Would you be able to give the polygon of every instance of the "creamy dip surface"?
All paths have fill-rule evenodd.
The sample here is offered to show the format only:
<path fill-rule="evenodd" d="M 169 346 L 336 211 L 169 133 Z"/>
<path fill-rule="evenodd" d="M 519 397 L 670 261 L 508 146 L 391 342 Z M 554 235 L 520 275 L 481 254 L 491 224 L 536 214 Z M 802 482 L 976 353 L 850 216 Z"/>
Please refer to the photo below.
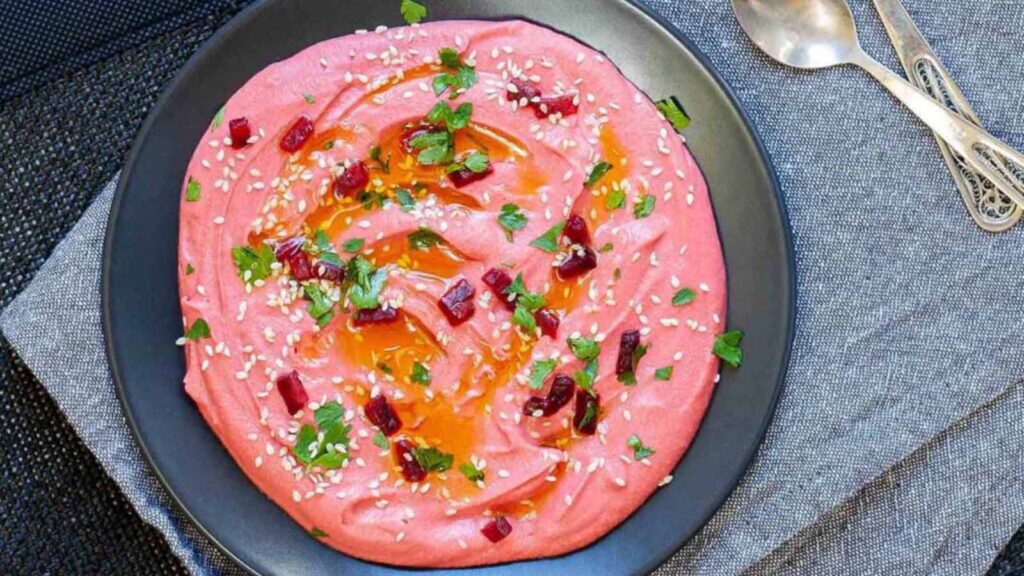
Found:
<path fill-rule="evenodd" d="M 665 482 L 695 436 L 717 380 L 716 336 L 723 332 L 727 290 L 724 263 L 706 185 L 690 152 L 657 107 L 604 56 L 564 35 L 521 21 L 461 21 L 365 32 L 322 42 L 258 73 L 227 102 L 194 152 L 182 188 L 178 278 L 185 326 L 186 392 L 249 479 L 322 543 L 359 558 L 410 566 L 468 566 L 561 554 L 589 544 L 619 524 Z"/>

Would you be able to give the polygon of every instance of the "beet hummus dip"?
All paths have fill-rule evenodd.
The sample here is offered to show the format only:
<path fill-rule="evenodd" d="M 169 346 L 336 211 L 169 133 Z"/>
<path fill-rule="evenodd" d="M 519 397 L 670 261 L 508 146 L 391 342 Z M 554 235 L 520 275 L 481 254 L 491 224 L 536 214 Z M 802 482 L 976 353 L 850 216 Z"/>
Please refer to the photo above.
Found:
<path fill-rule="evenodd" d="M 323 42 L 259 72 L 226 103 L 194 152 L 182 188 L 179 278 L 185 329 L 186 391 L 247 477 L 317 539 L 351 556 L 397 565 L 438 567 L 478 565 L 561 554 L 590 544 L 620 523 L 666 482 L 696 433 L 717 380 L 726 298 L 725 270 L 711 204 L 700 170 L 669 121 L 676 109 L 657 107 L 600 54 L 561 34 L 524 22 L 460 21 L 364 32 Z"/>

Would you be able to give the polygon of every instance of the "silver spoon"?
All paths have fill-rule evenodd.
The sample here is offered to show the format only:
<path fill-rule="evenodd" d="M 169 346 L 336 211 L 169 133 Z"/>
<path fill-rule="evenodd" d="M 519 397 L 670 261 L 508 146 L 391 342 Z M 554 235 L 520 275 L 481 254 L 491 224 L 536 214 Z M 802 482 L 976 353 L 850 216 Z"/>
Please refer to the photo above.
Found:
<path fill-rule="evenodd" d="M 923 121 L 973 168 L 990 180 L 1005 194 L 1017 204 L 1024 207 L 1024 193 L 1017 189 L 1015 180 L 1000 157 L 1024 167 L 1024 156 L 989 133 L 952 112 L 866 54 L 860 46 L 852 13 L 844 0 L 732 0 L 733 10 L 741 26 L 753 42 L 766 53 L 783 64 L 804 69 L 816 69 L 852 63 L 868 72 Z"/>

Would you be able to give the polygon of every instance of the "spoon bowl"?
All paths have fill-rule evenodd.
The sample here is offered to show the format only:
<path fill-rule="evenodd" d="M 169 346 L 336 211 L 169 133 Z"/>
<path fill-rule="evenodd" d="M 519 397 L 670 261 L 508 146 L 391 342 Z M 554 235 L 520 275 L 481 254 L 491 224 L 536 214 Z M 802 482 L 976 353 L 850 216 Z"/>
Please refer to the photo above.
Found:
<path fill-rule="evenodd" d="M 850 63 L 861 50 L 858 39 L 855 21 L 848 5 L 843 0 L 733 0 L 732 4 L 736 17 L 744 31 L 761 50 L 783 64 L 802 69 L 815 69 Z"/>

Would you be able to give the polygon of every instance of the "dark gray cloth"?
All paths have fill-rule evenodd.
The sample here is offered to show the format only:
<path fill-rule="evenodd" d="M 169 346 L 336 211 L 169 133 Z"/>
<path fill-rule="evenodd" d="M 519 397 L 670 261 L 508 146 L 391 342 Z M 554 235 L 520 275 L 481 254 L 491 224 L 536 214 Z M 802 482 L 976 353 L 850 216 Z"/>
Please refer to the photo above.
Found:
<path fill-rule="evenodd" d="M 799 271 L 798 332 L 785 393 L 761 454 L 733 497 L 698 537 L 658 573 L 893 573 L 979 573 L 1024 517 L 1019 476 L 1021 431 L 1006 414 L 1020 413 L 1016 387 L 1024 360 L 1015 343 L 1024 319 L 1019 301 L 1024 265 L 1006 257 L 1020 241 L 1018 231 L 994 238 L 971 225 L 926 131 L 854 69 L 805 74 L 781 69 L 754 52 L 735 26 L 726 3 L 651 1 L 702 48 L 748 107 L 779 170 L 794 226 Z M 145 518 L 157 524 L 194 570 L 221 564 L 167 509 L 133 450 L 119 414 L 102 420 L 78 408 L 79 394 L 113 394 L 99 350 L 98 297 L 81 286 L 96 286 L 105 206 L 98 202 L 28 290 L 3 315 L 2 328 Z M 992 129 L 1020 147 L 1024 120 L 1016 112 L 1021 100 L 1010 90 L 1024 80 L 1024 66 L 1004 55 L 1021 53 L 1024 6 L 1014 2 L 937 3 L 921 0 L 906 3 Z M 895 67 L 878 22 L 861 1 L 855 7 L 868 50 Z M 79 277 L 74 287 L 65 280 L 72 268 Z M 62 328 L 82 325 L 81 334 Z"/>

